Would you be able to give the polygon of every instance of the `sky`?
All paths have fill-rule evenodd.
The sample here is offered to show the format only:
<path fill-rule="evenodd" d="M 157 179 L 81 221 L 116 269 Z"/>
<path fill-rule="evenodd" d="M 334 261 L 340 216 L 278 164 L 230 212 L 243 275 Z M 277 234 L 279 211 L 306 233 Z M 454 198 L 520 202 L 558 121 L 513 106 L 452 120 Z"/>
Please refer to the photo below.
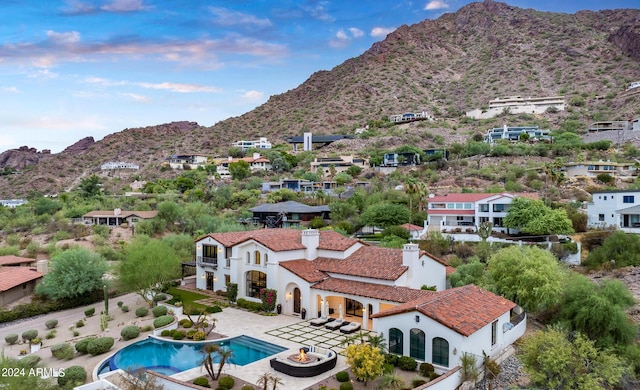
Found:
<path fill-rule="evenodd" d="M 466 0 L 301 0 L 255 1 L 245 0 L 222 1 L 212 0 L 3 0 L 0 12 L 0 151 L 26 146 L 57 152 L 90 135 L 97 141 L 107 135 L 127 129 L 185 120 L 209 126 L 228 118 L 241 115 L 266 102 L 270 96 L 283 93 L 296 87 L 318 70 L 329 70 L 350 58 L 358 56 L 399 26 L 436 18 L 470 3 Z M 509 5 L 546 11 L 573 13 L 582 9 L 639 8 L 639 0 L 505 0 Z M 233 140 L 219 140 L 225 144 Z"/>

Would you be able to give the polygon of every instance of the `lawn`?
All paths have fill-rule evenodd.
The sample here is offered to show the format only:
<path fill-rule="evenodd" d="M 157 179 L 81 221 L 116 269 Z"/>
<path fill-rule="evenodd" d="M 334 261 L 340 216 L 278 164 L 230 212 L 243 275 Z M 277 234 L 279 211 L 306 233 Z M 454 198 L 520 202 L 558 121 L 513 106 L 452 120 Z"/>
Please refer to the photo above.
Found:
<path fill-rule="evenodd" d="M 189 291 L 182 290 L 175 287 L 170 287 L 167 293 L 171 295 L 175 298 L 168 302 L 182 301 L 182 307 L 192 309 L 200 309 L 204 310 L 209 306 L 200 304 L 193 302 L 202 299 L 209 298 L 209 296 L 204 295 Z"/>

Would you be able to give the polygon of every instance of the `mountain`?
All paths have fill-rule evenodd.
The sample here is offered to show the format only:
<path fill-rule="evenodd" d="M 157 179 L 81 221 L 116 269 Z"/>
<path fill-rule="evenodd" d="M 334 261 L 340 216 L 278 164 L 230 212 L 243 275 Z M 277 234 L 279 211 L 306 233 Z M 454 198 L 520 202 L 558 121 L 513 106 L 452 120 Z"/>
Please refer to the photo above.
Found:
<path fill-rule="evenodd" d="M 536 123 L 555 130 L 570 120 L 581 131 L 592 121 L 636 118 L 640 112 L 639 95 L 624 92 L 629 83 L 640 80 L 640 10 L 630 9 L 579 12 L 575 14 L 552 13 L 514 7 L 500 2 L 486 1 L 470 4 L 453 13 L 446 13 L 436 20 L 426 20 L 411 26 L 402 26 L 359 56 L 348 60 L 329 71 L 318 71 L 297 88 L 271 97 L 266 103 L 243 115 L 222 121 L 211 127 L 202 127 L 190 122 L 181 122 L 120 131 L 92 144 L 81 152 L 67 151 L 51 156 L 43 163 L 35 163 L 21 175 L 8 175 L 0 178 L 0 197 L 23 195 L 33 190 L 43 193 L 57 193 L 70 187 L 84 175 L 98 171 L 101 163 L 124 160 L 142 166 L 134 176 L 149 180 L 161 175 L 159 164 L 172 154 L 200 153 L 224 156 L 232 141 L 267 136 L 272 143 L 284 143 L 284 137 L 310 131 L 316 134 L 352 134 L 354 129 L 393 114 L 428 111 L 440 119 L 432 123 L 376 130 L 375 135 L 356 144 L 360 152 L 372 146 L 408 143 L 426 147 L 464 141 L 472 135 L 507 122 L 511 125 L 530 124 L 532 116 L 513 115 L 476 122 L 464 117 L 464 111 L 488 106 L 489 100 L 504 96 L 532 96 L 564 95 L 571 104 L 566 111 L 535 116 Z M 118 177 L 124 182 L 129 177 Z"/>

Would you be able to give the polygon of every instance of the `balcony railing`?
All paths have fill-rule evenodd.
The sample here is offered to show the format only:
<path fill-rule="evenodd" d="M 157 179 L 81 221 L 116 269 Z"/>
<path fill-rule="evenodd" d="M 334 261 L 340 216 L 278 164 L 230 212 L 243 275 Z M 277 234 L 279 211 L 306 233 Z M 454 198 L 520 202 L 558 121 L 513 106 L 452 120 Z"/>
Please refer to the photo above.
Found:
<path fill-rule="evenodd" d="M 196 260 L 198 264 L 205 265 L 209 265 L 215 267 L 213 268 L 217 268 L 218 264 L 218 259 L 216 258 L 209 257 L 197 256 Z"/>

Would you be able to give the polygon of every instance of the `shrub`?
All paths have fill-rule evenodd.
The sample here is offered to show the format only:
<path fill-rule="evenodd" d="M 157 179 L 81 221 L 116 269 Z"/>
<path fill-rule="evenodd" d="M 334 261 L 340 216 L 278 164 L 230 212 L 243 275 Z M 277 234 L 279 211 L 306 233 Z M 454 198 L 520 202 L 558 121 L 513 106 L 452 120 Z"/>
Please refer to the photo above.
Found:
<path fill-rule="evenodd" d="M 191 328 L 193 326 L 193 322 L 191 320 L 187 319 L 183 319 L 181 320 L 180 321 L 180 325 L 185 328 Z"/>
<path fill-rule="evenodd" d="M 241 389 L 242 390 L 255 390 L 255 388 L 253 386 L 249 385 L 243 385 Z"/>
<path fill-rule="evenodd" d="M 415 370 L 417 366 L 417 362 L 414 358 L 407 356 L 400 356 L 398 360 L 398 367 L 403 370 L 408 371 L 413 371 Z"/>
<path fill-rule="evenodd" d="M 198 377 L 200 378 L 196 378 L 193 382 L 193 384 L 204 387 L 210 388 L 209 382 L 207 378 L 203 377 Z"/>
<path fill-rule="evenodd" d="M 153 297 L 153 301 L 156 302 L 163 301 L 167 300 L 167 296 L 164 294 L 158 294 Z"/>
<path fill-rule="evenodd" d="M 26 341 L 30 341 L 33 339 L 37 338 L 38 334 L 38 331 L 36 330 L 30 329 L 32 330 L 28 330 L 22 333 L 22 339 Z"/>
<path fill-rule="evenodd" d="M 147 315 L 148 313 L 148 308 L 146 307 L 140 307 L 136 309 L 135 314 L 138 317 L 143 317 Z"/>
<path fill-rule="evenodd" d="M 336 380 L 339 382 L 345 382 L 349 381 L 349 373 L 345 371 L 341 371 L 336 374 Z"/>
<path fill-rule="evenodd" d="M 168 310 L 166 306 L 157 306 L 152 309 L 152 314 L 157 318 L 161 316 L 166 315 L 168 312 Z"/>
<path fill-rule="evenodd" d="M 432 380 L 433 380 L 439 377 L 440 375 L 435 372 L 431 372 L 429 375 L 429 379 Z"/>
<path fill-rule="evenodd" d="M 232 377 L 228 376 L 227 376 L 220 378 L 218 381 L 218 385 L 224 389 L 230 389 L 234 387 L 235 381 Z"/>
<path fill-rule="evenodd" d="M 122 307 L 124 303 L 122 301 L 118 301 L 117 304 L 118 307 L 121 308 L 122 308 Z"/>
<path fill-rule="evenodd" d="M 170 315 L 164 315 L 155 319 L 153 323 L 154 327 L 155 328 L 159 328 L 167 325 L 173 322 L 174 321 L 174 317 Z"/>
<path fill-rule="evenodd" d="M 205 340 L 206 336 L 206 333 L 202 331 L 198 331 L 193 334 L 192 339 L 195 341 L 201 341 Z"/>
<path fill-rule="evenodd" d="M 10 345 L 14 345 L 18 340 L 19 337 L 18 334 L 9 334 L 5 336 L 5 342 Z"/>
<path fill-rule="evenodd" d="M 398 361 L 399 355 L 389 353 L 385 355 L 385 362 L 393 365 L 396 366 L 398 365 Z"/>
<path fill-rule="evenodd" d="M 126 341 L 133 339 L 139 336 L 140 330 L 137 326 L 133 325 L 129 325 L 124 327 L 121 331 L 121 337 Z"/>
<path fill-rule="evenodd" d="M 242 308 L 244 308 L 251 311 L 258 312 L 262 309 L 262 304 L 261 302 L 257 302 L 249 301 L 243 298 L 239 298 L 237 301 L 237 305 Z"/>
<path fill-rule="evenodd" d="M 411 384 L 412 382 L 412 388 L 416 388 L 428 382 L 424 379 L 419 377 L 412 379 Z"/>
<path fill-rule="evenodd" d="M 23 367 L 32 368 L 36 366 L 41 360 L 40 356 L 36 354 L 31 354 L 22 358 L 18 361 L 19 365 Z"/>
<path fill-rule="evenodd" d="M 84 321 L 82 320 L 78 320 L 80 321 L 77 321 L 75 325 L 77 328 L 84 327 L 85 325 Z"/>
<path fill-rule="evenodd" d="M 124 305 L 120 307 L 123 313 L 124 312 L 129 312 L 129 307 L 126 305 Z"/>
<path fill-rule="evenodd" d="M 349 382 L 343 382 L 345 383 L 341 383 L 339 389 L 342 390 L 353 390 L 353 384 Z"/>
<path fill-rule="evenodd" d="M 428 363 L 421 363 L 419 367 L 420 374 L 425 377 L 429 377 L 429 374 L 433 372 L 434 372 L 434 367 L 432 364 Z"/>
<path fill-rule="evenodd" d="M 174 340 L 181 340 L 185 338 L 185 332 L 183 331 L 174 330 L 172 336 Z"/>
<path fill-rule="evenodd" d="M 80 333 L 77 331 L 75 330 L 72 332 L 73 336 L 74 337 L 78 337 Z"/>
<path fill-rule="evenodd" d="M 164 337 L 168 337 L 172 336 L 173 330 L 170 330 L 166 329 L 161 331 L 161 336 Z"/>
<path fill-rule="evenodd" d="M 55 329 L 53 329 L 46 334 L 45 338 L 48 339 L 52 339 L 56 337 L 56 333 L 57 333 Z"/>
<path fill-rule="evenodd" d="M 94 315 L 95 313 L 95 308 L 90 308 L 86 310 L 85 309 L 84 313 L 86 317 L 90 317 Z"/>
<path fill-rule="evenodd" d="M 53 356 L 58 359 L 64 359 L 68 360 L 74 357 L 74 348 L 68 343 L 59 343 L 59 344 L 52 345 L 50 349 Z"/>
<path fill-rule="evenodd" d="M 83 367 L 79 366 L 71 366 L 64 370 L 65 375 L 58 377 L 57 381 L 59 386 L 65 387 L 67 384 L 71 386 L 83 385 L 87 378 L 87 372 Z"/>
<path fill-rule="evenodd" d="M 193 339 L 194 334 L 198 331 L 196 329 L 192 329 L 186 332 L 186 337 L 190 339 Z"/>
<path fill-rule="evenodd" d="M 206 307 L 205 311 L 210 314 L 222 312 L 222 308 L 220 306 L 216 305 L 211 307 Z"/>
<path fill-rule="evenodd" d="M 151 325 L 147 325 L 145 326 L 140 328 L 140 331 L 143 332 L 148 332 L 153 330 L 153 326 Z"/>
<path fill-rule="evenodd" d="M 47 329 L 52 329 L 56 327 L 58 323 L 58 320 L 54 319 L 52 319 L 45 322 L 45 325 Z"/>
<path fill-rule="evenodd" d="M 114 338 L 110 337 L 102 337 L 91 340 L 88 344 L 87 347 L 87 352 L 93 356 L 101 354 L 109 351 L 114 344 Z"/>

